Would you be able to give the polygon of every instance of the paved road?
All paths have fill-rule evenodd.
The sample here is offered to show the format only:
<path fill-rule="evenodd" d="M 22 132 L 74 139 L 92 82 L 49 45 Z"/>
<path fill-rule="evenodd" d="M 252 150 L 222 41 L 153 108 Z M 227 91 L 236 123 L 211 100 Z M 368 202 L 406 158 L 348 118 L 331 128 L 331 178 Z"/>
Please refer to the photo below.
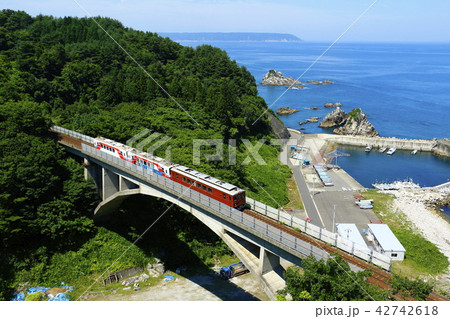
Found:
<path fill-rule="evenodd" d="M 287 161 L 288 166 L 292 169 L 294 177 L 304 205 L 307 214 L 310 219 L 311 223 L 318 226 L 323 227 L 325 226 L 322 221 L 315 204 L 312 198 L 305 180 L 303 175 L 299 166 L 295 166 L 289 161 Z"/>
<path fill-rule="evenodd" d="M 315 183 L 314 191 L 309 179 L 309 188 L 305 176 L 309 174 L 316 174 L 312 168 L 305 168 L 306 171 L 302 172 L 301 166 L 295 165 L 287 158 L 289 143 L 282 152 L 280 160 L 291 168 L 306 211 L 311 223 L 331 231 L 333 230 L 333 217 L 336 223 L 354 223 L 361 230 L 367 227 L 367 223 L 376 222 L 377 217 L 372 210 L 361 210 L 355 203 L 356 199 L 353 196 L 360 190 L 365 189 L 361 185 L 350 176 L 342 170 L 330 170 L 329 174 L 332 178 L 335 185 L 331 187 L 325 187 L 319 182 Z M 303 136 L 292 131 L 292 137 L 302 141 Z M 333 215 L 334 205 L 336 205 L 336 211 L 335 218 Z M 309 154 L 312 159 L 314 154 Z M 317 175 L 317 182 L 319 178 Z M 310 152 L 314 151 L 310 149 Z"/>

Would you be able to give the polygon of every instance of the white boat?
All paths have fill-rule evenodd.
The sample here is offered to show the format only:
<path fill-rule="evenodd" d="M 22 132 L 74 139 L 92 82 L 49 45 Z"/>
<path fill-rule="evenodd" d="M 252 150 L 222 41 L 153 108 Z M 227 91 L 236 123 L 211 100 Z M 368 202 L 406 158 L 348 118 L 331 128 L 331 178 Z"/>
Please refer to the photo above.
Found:
<path fill-rule="evenodd" d="M 391 148 L 387 151 L 387 155 L 391 155 L 395 153 L 396 149 L 397 148 L 393 147 Z"/>
<path fill-rule="evenodd" d="M 380 153 L 382 153 L 386 151 L 386 147 L 381 147 L 379 150 Z"/>
<path fill-rule="evenodd" d="M 416 155 L 418 151 L 416 149 L 412 151 L 411 154 L 412 155 Z"/>
<path fill-rule="evenodd" d="M 365 149 L 366 152 L 370 152 L 372 150 L 372 146 L 371 145 L 367 145 Z"/>

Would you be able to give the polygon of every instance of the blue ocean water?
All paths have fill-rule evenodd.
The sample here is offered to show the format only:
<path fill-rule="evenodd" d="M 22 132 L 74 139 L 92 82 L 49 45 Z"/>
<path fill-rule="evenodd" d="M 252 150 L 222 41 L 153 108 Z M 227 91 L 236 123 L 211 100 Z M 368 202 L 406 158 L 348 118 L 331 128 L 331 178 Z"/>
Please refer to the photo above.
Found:
<path fill-rule="evenodd" d="M 342 109 L 347 112 L 357 107 L 362 109 L 381 136 L 419 139 L 450 138 L 450 43 L 400 43 L 337 43 L 299 79 L 303 82 L 310 80 L 330 80 L 334 83 L 330 85 L 305 84 L 308 88 L 300 90 L 287 90 L 283 87 L 258 86 L 259 93 L 273 110 L 287 106 L 300 111 L 291 115 L 280 117 L 287 127 L 296 129 L 305 128 L 305 133 L 330 133 L 330 131 L 319 128 L 317 123 L 310 123 L 302 126 L 298 124 L 315 115 L 322 118 L 332 110 L 323 107 L 325 103 L 342 102 Z M 446 182 L 450 177 L 450 160 L 424 152 L 412 157 L 409 152 L 398 152 L 391 157 L 373 152 L 366 154 L 362 148 L 345 148 L 352 156 L 339 158 L 339 164 L 363 185 L 368 188 L 373 182 L 411 178 L 422 186 L 432 186 Z M 291 77 L 298 79 L 327 48 L 330 44 L 324 43 L 294 42 L 213 42 L 209 44 L 225 50 L 229 56 L 250 71 L 258 83 L 271 68 Z M 180 42 L 184 45 L 195 46 L 204 43 L 194 42 Z M 318 106 L 319 110 L 310 110 L 311 106 Z"/>

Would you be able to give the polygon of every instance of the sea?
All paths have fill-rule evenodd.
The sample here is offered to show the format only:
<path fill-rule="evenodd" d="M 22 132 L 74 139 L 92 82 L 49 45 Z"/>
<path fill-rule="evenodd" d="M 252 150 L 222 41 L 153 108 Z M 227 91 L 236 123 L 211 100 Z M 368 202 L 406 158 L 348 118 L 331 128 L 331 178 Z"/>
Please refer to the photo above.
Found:
<path fill-rule="evenodd" d="M 303 82 L 306 89 L 288 89 L 284 87 L 258 86 L 259 95 L 264 98 L 268 106 L 275 111 L 281 107 L 289 107 L 300 111 L 280 118 L 287 127 L 295 129 L 304 128 L 304 133 L 331 133 L 331 130 L 318 128 L 318 123 L 310 123 L 300 126 L 298 123 L 315 116 L 322 118 L 334 109 L 323 107 L 327 103 L 341 103 L 344 111 L 348 112 L 355 108 L 361 108 L 381 136 L 414 139 L 437 139 L 450 138 L 450 43 L 337 43 L 324 54 L 330 43 L 298 42 L 210 42 L 180 41 L 183 45 L 195 47 L 201 44 L 208 44 L 225 50 L 231 58 L 251 72 L 258 84 L 269 70 L 273 69 Z M 434 186 L 450 181 L 450 159 L 422 151 L 413 156 L 409 151 L 398 151 L 392 156 L 380 153 L 375 149 L 368 153 L 364 152 L 364 147 L 338 146 L 341 150 L 351 156 L 337 158 L 338 164 L 364 186 L 370 188 L 373 183 L 411 179 L 423 187 Z M 309 80 L 331 80 L 334 84 L 320 85 L 304 83 Z M 316 106 L 317 110 L 309 109 Z"/>

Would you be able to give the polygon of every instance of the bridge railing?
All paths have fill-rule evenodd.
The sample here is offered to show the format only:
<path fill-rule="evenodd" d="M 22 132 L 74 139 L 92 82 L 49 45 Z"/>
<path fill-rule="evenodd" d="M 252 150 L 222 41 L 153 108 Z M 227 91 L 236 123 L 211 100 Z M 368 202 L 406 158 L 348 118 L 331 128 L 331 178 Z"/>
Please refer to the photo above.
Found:
<path fill-rule="evenodd" d="M 67 129 L 57 126 L 53 126 L 52 125 L 51 130 L 55 132 L 60 133 L 79 139 L 91 144 L 94 144 L 94 141 L 95 139 L 89 136 Z"/>
<path fill-rule="evenodd" d="M 372 263 L 383 268 L 383 269 L 390 270 L 392 261 L 390 257 L 384 255 L 340 236 L 336 233 L 330 232 L 325 229 L 307 222 L 292 215 L 247 197 L 246 201 L 251 207 L 255 211 L 265 216 L 287 225 L 293 228 L 296 228 L 314 238 L 321 240 L 350 254 Z"/>
<path fill-rule="evenodd" d="M 253 217 L 200 193 L 193 189 L 186 187 L 167 178 L 153 173 L 151 171 L 122 160 L 82 143 L 82 148 L 83 152 L 108 164 L 120 168 L 126 172 L 130 171 L 138 175 L 141 179 L 149 181 L 161 188 L 167 190 L 181 199 L 190 201 L 201 207 L 203 207 L 226 220 L 231 220 L 238 224 L 242 224 L 260 234 L 265 236 L 298 252 L 304 255 L 308 255 L 312 254 L 318 259 L 329 259 L 329 254 L 319 248 L 276 228 Z"/>
<path fill-rule="evenodd" d="M 195 202 L 210 208 L 219 213 L 232 219 L 237 220 L 236 214 L 240 216 L 241 222 L 253 229 L 303 254 L 307 251 L 312 254 L 317 258 L 328 258 L 328 254 L 316 247 L 284 232 L 279 235 L 280 231 L 271 226 L 266 224 L 267 229 L 262 229 L 256 219 L 248 223 L 244 223 L 244 216 L 247 220 L 248 215 L 223 204 L 171 180 L 160 175 L 154 174 L 152 170 L 148 170 L 115 157 L 82 143 L 82 150 L 105 161 L 133 172 L 152 182 L 163 186 L 179 195 L 182 194 Z M 247 197 L 247 202 L 251 205 L 252 209 L 261 214 L 292 227 L 297 228 L 309 235 L 315 238 L 319 239 L 362 259 L 368 261 L 385 269 L 390 270 L 391 262 L 390 258 L 375 251 L 367 252 L 367 248 L 360 246 L 354 242 L 348 243 L 339 236 L 315 225 L 306 222 L 289 214 Z M 80 139 L 88 143 L 93 144 L 94 138 L 61 127 L 53 126 L 51 130 Z M 227 211 L 230 209 L 234 211 Z"/>

